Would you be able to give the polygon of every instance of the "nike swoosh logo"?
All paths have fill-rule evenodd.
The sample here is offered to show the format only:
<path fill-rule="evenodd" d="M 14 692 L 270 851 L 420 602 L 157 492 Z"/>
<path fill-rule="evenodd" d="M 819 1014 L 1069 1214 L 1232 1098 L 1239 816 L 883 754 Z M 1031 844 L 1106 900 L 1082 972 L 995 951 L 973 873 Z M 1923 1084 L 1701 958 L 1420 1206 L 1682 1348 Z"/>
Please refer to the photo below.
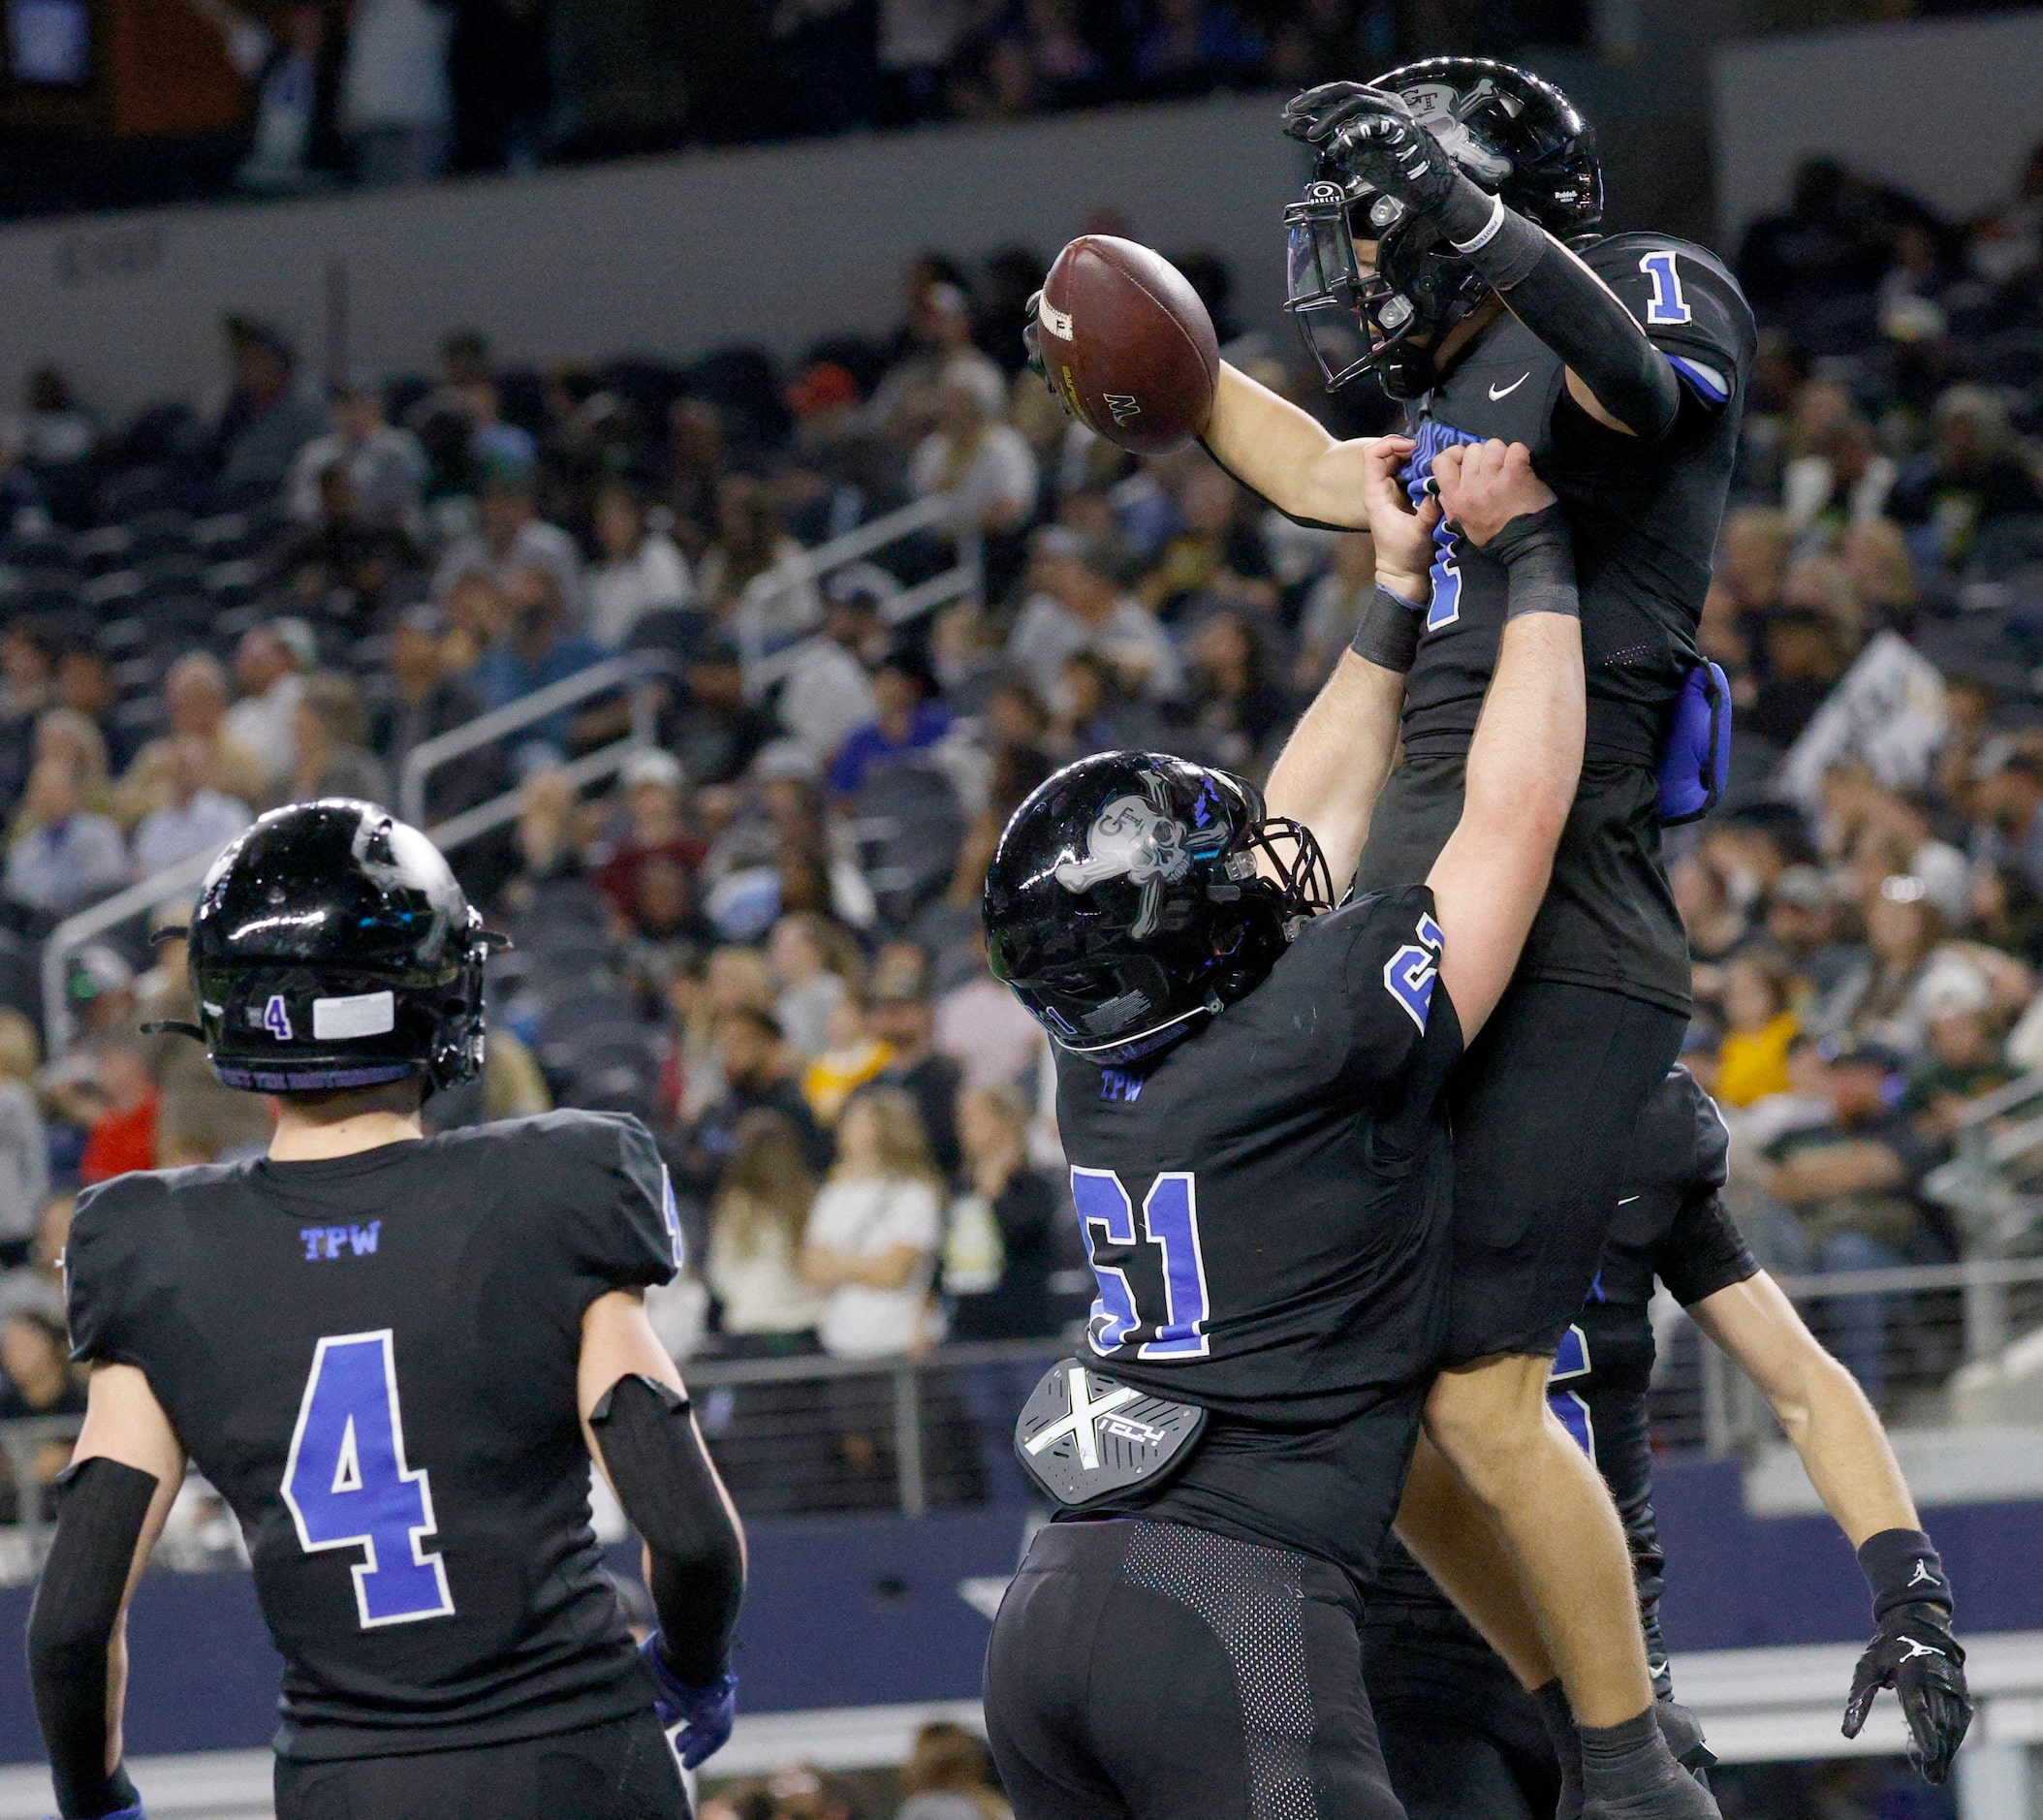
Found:
<path fill-rule="evenodd" d="M 1497 401 L 1519 389 L 1530 377 L 1528 372 L 1510 384 L 1500 388 L 1494 385 L 1490 386 L 1488 394 L 1491 401 Z"/>
<path fill-rule="evenodd" d="M 1619 1201 L 1618 1206 L 1623 1206 L 1630 1205 L 1638 1201 L 1642 1197 L 1636 1194 L 1632 1196 L 1623 1198 Z"/>

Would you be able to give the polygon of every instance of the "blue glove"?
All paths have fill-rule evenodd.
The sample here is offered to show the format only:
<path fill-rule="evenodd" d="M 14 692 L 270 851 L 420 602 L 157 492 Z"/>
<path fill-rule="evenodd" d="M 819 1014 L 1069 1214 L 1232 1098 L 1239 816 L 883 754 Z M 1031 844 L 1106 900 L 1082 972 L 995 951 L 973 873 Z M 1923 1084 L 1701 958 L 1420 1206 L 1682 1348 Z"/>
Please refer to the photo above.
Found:
<path fill-rule="evenodd" d="M 682 1728 L 676 1743 L 682 1766 L 692 1771 L 721 1748 L 731 1737 L 736 1715 L 738 1677 L 729 1671 L 707 1686 L 696 1687 L 679 1680 L 664 1657 L 656 1631 L 640 1646 L 640 1655 L 654 1678 L 656 1712 L 664 1729 Z"/>

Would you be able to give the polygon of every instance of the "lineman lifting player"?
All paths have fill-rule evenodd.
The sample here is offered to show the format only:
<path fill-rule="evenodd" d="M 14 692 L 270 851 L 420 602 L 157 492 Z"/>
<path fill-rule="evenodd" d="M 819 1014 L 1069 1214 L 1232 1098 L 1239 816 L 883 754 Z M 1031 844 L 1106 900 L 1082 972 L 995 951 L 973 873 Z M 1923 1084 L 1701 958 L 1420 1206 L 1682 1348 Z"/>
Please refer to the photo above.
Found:
<path fill-rule="evenodd" d="M 379 1820 L 683 1820 L 689 1808 L 662 1727 L 677 1725 L 683 1764 L 701 1762 L 729 1737 L 737 1689 L 727 1657 L 743 1584 L 743 1541 L 673 1365 L 644 1314 L 643 1290 L 676 1273 L 679 1229 L 652 1138 L 634 1118 L 574 1111 L 424 1138 L 423 1097 L 474 1076 L 483 1061 L 482 970 L 490 938 L 428 839 L 368 803 L 325 800 L 267 813 L 224 854 L 205 879 L 189 935 L 193 985 L 210 1062 L 226 1085 L 277 1096 L 277 1125 L 265 1160 L 117 1177 L 80 1198 L 68 1257 L 71 1335 L 91 1371 L 88 1408 L 28 1631 L 34 1697 L 64 1820 L 141 1820 L 141 1803 L 120 1761 L 125 1604 L 192 1459 L 226 1498 L 247 1537 L 263 1614 L 285 1665 L 275 1783 L 279 1820 L 373 1815 Z M 592 1460 L 642 1536 L 658 1631 L 636 1650 L 588 1523 Z"/>
<path fill-rule="evenodd" d="M 1559 1747 L 1601 1754 L 1651 1725 L 1652 1695 L 1621 1529 L 1602 1481 L 1546 1412 L 1545 1378 L 1596 1269 L 1639 1112 L 1676 1056 L 1687 1017 L 1687 944 L 1659 861 L 1659 824 L 1702 810 L 1726 749 L 1719 689 L 1693 643 L 1735 450 L 1754 339 L 1753 321 L 1732 277 L 1707 250 L 1650 233 L 1597 238 L 1602 183 L 1590 131 L 1558 89 L 1520 70 L 1479 59 L 1440 58 L 1299 95 L 1285 110 L 1285 128 L 1319 153 L 1316 176 L 1290 211 L 1290 309 L 1332 386 L 1373 373 L 1407 409 L 1407 437 L 1384 444 L 1336 444 L 1309 418 L 1228 369 L 1205 439 L 1217 459 L 1286 512 L 1359 529 L 1373 490 L 1379 585 L 1352 652 L 1301 730 L 1297 762 L 1322 778 L 1307 818 L 1353 811 L 1354 765 L 1338 730 L 1359 713 L 1401 710 L 1403 753 L 1367 828 L 1357 883 L 1365 891 L 1421 876 L 1456 822 L 1475 718 L 1506 612 L 1505 571 L 1427 500 L 1426 485 L 1449 450 L 1490 436 L 1524 442 L 1558 499 L 1579 570 L 1588 706 L 1582 786 L 1515 984 L 1455 1082 L 1455 1282 L 1444 1372 L 1433 1391 L 1399 1532 L 1447 1590 L 1539 1688 Z M 1383 507 L 1386 451 L 1396 451 L 1413 513 L 1400 521 Z"/>

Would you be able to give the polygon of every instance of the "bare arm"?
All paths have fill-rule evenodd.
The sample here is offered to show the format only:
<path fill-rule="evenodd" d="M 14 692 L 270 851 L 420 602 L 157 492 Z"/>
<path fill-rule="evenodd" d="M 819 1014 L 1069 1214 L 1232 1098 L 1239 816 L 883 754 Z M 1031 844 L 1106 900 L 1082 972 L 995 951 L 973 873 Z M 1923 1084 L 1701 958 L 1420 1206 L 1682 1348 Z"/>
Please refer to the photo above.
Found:
<path fill-rule="evenodd" d="M 1820 1345 L 1774 1278 L 1764 1272 L 1706 1298 L 1688 1310 L 1702 1329 L 1761 1391 L 1801 1459 L 1824 1505 L 1856 1549 L 1870 1536 L 1890 1529 L 1916 1530 L 1921 1526 L 1914 1503 L 1877 1415 L 1853 1376 Z"/>
<path fill-rule="evenodd" d="M 1868 1140 L 1816 1146 L 1791 1157 L 1773 1168 L 1765 1179 L 1768 1190 L 1786 1205 L 1794 1206 L 1841 1194 L 1887 1191 L 1906 1181 L 1906 1168 L 1892 1148 L 1876 1141 Z"/>
<path fill-rule="evenodd" d="M 1308 414 L 1223 361 L 1212 412 L 1203 438 L 1210 454 L 1230 473 L 1289 517 L 1339 528 L 1367 529 L 1363 463 L 1370 441 L 1338 442 Z"/>
<path fill-rule="evenodd" d="M 1580 618 L 1569 611 L 1516 611 L 1515 601 L 1468 756 L 1462 816 L 1428 876 L 1444 940 L 1440 972 L 1467 1041 L 1474 1037 L 1505 989 L 1551 876 L 1555 851 L 1572 806 L 1581 768 L 1587 720 Z M 1532 473 L 1527 450 L 1494 442 L 1440 452 L 1433 468 L 1449 518 L 1479 548 L 1493 541 L 1512 519 L 1551 507 L 1555 497 Z M 1563 607 L 1574 605 L 1571 573 Z"/>
<path fill-rule="evenodd" d="M 815 1244 L 803 1245 L 800 1261 L 800 1274 L 810 1287 L 824 1291 L 851 1285 L 896 1291 L 909 1286 L 927 1255 L 915 1245 L 898 1244 L 868 1256 Z"/>

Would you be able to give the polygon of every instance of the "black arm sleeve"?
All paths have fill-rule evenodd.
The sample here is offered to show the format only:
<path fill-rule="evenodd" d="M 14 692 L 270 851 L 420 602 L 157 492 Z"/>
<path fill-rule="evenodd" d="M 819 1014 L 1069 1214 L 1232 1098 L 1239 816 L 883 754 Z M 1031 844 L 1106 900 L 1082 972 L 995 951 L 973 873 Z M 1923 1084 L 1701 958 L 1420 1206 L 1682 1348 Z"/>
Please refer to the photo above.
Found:
<path fill-rule="evenodd" d="M 1668 361 L 1618 298 L 1577 257 L 1545 231 L 1461 176 L 1457 188 L 1435 218 L 1458 251 L 1502 297 L 1508 308 L 1585 383 L 1603 408 L 1642 439 L 1657 439 L 1674 424 L 1681 406 L 1680 384 Z"/>
<path fill-rule="evenodd" d="M 643 1375 L 622 1378 L 601 1399 L 590 1419 L 621 1508 L 647 1547 L 651 1567 L 649 1589 L 659 1619 L 662 1650 L 676 1675 L 689 1686 L 706 1687 L 727 1672 L 731 1641 L 743 1597 L 745 1570 L 742 1539 L 696 1427 L 688 1398 Z"/>
<path fill-rule="evenodd" d="M 47 1753 L 59 1809 L 65 1820 L 90 1820 L 135 1805 L 139 1799 L 123 1768 L 107 1773 L 109 1650 L 135 1553 L 158 1482 L 154 1476 L 106 1458 L 94 1458 L 64 1475 L 65 1490 L 52 1547 L 34 1599 L 27 1630 L 27 1649 L 35 1708 Z"/>

